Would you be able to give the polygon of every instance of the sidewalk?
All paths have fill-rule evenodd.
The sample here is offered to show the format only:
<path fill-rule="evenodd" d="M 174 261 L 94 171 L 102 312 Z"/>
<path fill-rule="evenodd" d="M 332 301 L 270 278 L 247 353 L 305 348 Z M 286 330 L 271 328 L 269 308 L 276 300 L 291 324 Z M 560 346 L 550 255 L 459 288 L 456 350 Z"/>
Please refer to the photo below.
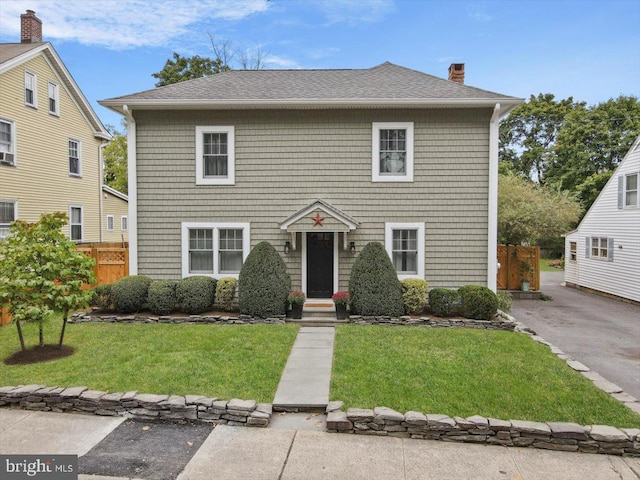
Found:
<path fill-rule="evenodd" d="M 331 434 L 320 432 L 266 428 L 228 427 L 221 424 L 210 434 L 177 478 L 181 480 L 249 479 L 256 480 L 330 479 L 425 480 L 469 479 L 542 480 L 581 480 L 588 478 L 603 480 L 638 480 L 640 476 L 640 459 L 528 449 L 366 436 Z M 121 423 L 124 419 L 68 414 L 0 409 L 0 453 L 85 454 Z M 80 475 L 81 480 L 100 480 L 111 477 Z M 150 478 L 140 471 L 141 478 Z"/>

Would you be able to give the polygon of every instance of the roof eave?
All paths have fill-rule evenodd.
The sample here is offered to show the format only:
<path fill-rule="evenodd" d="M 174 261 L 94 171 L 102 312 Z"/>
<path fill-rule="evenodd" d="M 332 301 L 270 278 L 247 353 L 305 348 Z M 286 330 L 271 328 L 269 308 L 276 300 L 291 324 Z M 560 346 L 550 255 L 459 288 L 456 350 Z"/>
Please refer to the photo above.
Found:
<path fill-rule="evenodd" d="M 173 110 L 184 109 L 188 110 L 203 109 L 302 109 L 325 108 L 466 108 L 486 108 L 501 104 L 501 116 L 506 114 L 525 100 L 512 97 L 495 98 L 454 99 L 448 98 L 418 99 L 413 98 L 399 99 L 373 99 L 369 98 L 355 99 L 235 99 L 224 100 L 178 99 L 153 100 L 147 99 L 129 99 L 125 98 L 104 100 L 97 102 L 103 106 L 124 115 L 124 105 L 128 106 L 129 110 Z"/>

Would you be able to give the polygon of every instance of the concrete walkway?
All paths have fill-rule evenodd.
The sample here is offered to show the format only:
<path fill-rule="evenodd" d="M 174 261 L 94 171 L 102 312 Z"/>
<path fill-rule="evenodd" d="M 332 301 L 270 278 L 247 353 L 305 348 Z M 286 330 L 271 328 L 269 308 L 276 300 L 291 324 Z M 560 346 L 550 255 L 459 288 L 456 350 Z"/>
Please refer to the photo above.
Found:
<path fill-rule="evenodd" d="M 222 425 L 215 428 L 178 476 L 179 480 L 251 479 L 256 480 L 330 479 L 423 480 L 471 479 L 540 480 L 581 480 L 587 478 L 603 480 L 638 480 L 640 476 L 640 459 L 600 455 L 559 452 L 525 448 L 514 448 L 355 435 L 346 435 L 290 429 L 231 427 Z M 1 408 L 0 413 L 0 454 L 85 454 L 124 419 L 45 412 L 31 412 Z M 79 480 L 100 480 L 113 477 L 81 475 Z"/>
<path fill-rule="evenodd" d="M 301 327 L 293 346 L 278 386 L 273 403 L 274 410 L 281 411 L 324 411 L 328 403 L 332 369 L 335 327 Z"/>

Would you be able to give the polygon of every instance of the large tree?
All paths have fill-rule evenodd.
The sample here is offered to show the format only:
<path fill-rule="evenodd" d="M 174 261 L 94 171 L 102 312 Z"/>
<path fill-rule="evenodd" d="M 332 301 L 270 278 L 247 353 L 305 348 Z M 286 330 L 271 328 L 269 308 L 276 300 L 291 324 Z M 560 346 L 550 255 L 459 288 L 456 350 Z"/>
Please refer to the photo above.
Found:
<path fill-rule="evenodd" d="M 58 346 L 62 345 L 68 314 L 72 310 L 86 307 L 92 295 L 90 290 L 83 288 L 84 284 L 94 282 L 94 260 L 76 249 L 75 243 L 70 240 L 62 233 L 61 228 L 69 221 L 66 213 L 56 212 L 40 216 L 40 220 L 34 223 L 29 223 L 19 220 L 12 223 L 9 236 L 0 245 L 0 306 L 8 306 L 13 321 L 16 325 L 22 349 L 26 350 L 20 322 L 25 321 L 37 322 L 39 326 L 39 346 L 44 347 L 43 327 L 45 323 L 57 313 L 62 315 L 63 323 Z"/>
<path fill-rule="evenodd" d="M 177 52 L 173 52 L 173 59 L 168 59 L 160 72 L 151 74 L 153 77 L 159 79 L 155 86 L 160 87 L 184 81 L 208 76 L 231 69 L 220 58 L 212 59 L 208 57 L 201 57 L 197 55 L 190 57 L 182 57 Z"/>
<path fill-rule="evenodd" d="M 125 194 L 128 193 L 127 147 L 127 138 L 126 134 L 107 124 L 107 128 L 112 135 L 112 139 L 104 149 L 103 153 L 104 171 L 104 184 L 113 188 Z M 126 124 L 123 119 L 123 126 L 126 130 Z"/>
<path fill-rule="evenodd" d="M 558 237 L 575 226 L 581 214 L 581 208 L 578 202 L 567 192 L 558 192 L 544 186 L 535 183 L 528 178 L 511 174 L 499 174 L 498 210 L 498 242 L 505 244 L 535 244 L 541 239 Z"/>

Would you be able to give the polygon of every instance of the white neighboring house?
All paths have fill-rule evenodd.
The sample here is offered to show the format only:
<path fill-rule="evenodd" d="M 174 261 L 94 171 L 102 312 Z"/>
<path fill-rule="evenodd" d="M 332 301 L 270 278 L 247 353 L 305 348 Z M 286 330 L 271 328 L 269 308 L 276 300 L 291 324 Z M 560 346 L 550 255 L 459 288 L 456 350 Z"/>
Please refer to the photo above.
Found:
<path fill-rule="evenodd" d="M 631 148 L 584 217 L 577 229 L 566 235 L 565 250 L 565 281 L 567 285 L 594 290 L 640 303 L 640 135 Z"/>

